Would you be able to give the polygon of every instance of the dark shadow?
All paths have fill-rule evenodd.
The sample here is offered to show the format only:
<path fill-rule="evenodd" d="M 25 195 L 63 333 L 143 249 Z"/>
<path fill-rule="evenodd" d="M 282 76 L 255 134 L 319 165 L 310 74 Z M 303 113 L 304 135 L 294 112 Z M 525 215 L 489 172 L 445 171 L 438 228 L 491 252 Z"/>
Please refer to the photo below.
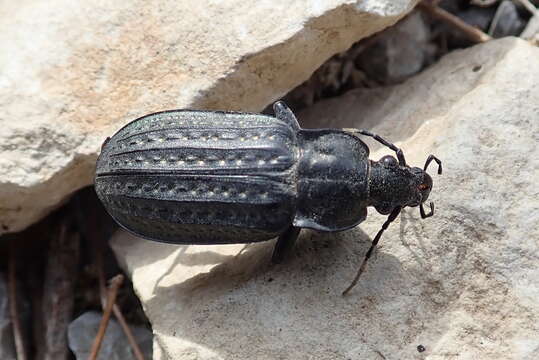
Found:
<path fill-rule="evenodd" d="M 399 237 L 402 245 L 411 253 L 418 265 L 422 267 L 426 272 L 431 270 L 428 263 L 426 263 L 423 259 L 428 256 L 428 251 L 426 246 L 425 248 L 425 240 L 426 236 L 420 224 L 421 220 L 419 217 L 414 218 L 411 213 L 419 211 L 415 209 L 406 208 L 401 211 L 400 218 L 400 226 Z M 407 232 L 413 232 L 414 246 L 411 246 L 406 235 Z M 413 249 L 418 248 L 420 253 Z"/>

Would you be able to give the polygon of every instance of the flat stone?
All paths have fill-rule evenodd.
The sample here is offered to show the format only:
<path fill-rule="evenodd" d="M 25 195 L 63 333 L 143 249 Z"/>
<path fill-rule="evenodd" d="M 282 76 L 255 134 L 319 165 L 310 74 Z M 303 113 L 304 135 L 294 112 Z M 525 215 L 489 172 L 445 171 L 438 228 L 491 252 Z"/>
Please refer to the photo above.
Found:
<path fill-rule="evenodd" d="M 0 7 L 0 65 L 2 69 L 0 85 L 0 234 L 19 231 L 46 215 L 75 190 L 92 183 L 97 154 L 104 139 L 129 121 L 148 113 L 175 108 L 187 108 L 258 111 L 305 80 L 329 57 L 348 48 L 351 44 L 394 23 L 411 9 L 417 0 L 383 1 L 334 0 L 314 3 L 308 1 L 292 2 L 283 0 L 249 3 L 241 0 L 184 2 L 164 2 L 158 6 L 143 1 L 85 2 L 55 0 L 43 3 L 4 2 Z"/>
<path fill-rule="evenodd" d="M 352 230 L 334 234 L 303 231 L 293 256 L 283 264 L 273 265 L 270 261 L 274 241 L 249 245 L 179 246 L 145 241 L 120 230 L 111 243 L 119 261 L 132 278 L 135 289 L 152 324 L 156 342 L 166 359 L 450 359 L 534 359 L 539 357 L 539 238 L 538 149 L 539 119 L 538 67 L 539 49 L 517 38 L 504 38 L 452 53 L 433 66 L 397 87 L 354 90 L 341 97 L 321 102 L 299 114 L 304 126 L 370 128 L 404 149 L 408 163 L 422 167 L 429 153 L 435 154 L 445 163 L 443 176 L 430 169 L 435 182 L 430 198 L 436 205 L 436 216 L 421 221 L 418 208 L 409 208 L 389 227 L 358 286 L 345 298 L 340 295 L 350 282 L 384 218 L 370 208 L 368 220 Z M 378 159 L 391 151 L 366 140 L 372 147 L 371 159 Z M 420 344 L 426 351 L 417 352 Z"/>

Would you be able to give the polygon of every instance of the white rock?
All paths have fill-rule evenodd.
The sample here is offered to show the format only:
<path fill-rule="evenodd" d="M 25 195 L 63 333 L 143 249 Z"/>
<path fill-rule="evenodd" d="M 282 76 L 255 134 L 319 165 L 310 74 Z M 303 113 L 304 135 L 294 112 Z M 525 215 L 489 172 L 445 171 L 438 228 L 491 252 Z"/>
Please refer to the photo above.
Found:
<path fill-rule="evenodd" d="M 354 91 L 340 98 L 321 103 L 299 116 L 305 124 L 314 125 L 368 127 L 394 141 L 403 148 L 410 164 L 422 166 L 428 154 L 433 153 L 444 161 L 444 175 L 433 175 L 435 183 L 431 198 L 437 209 L 434 217 L 422 221 L 416 208 L 408 209 L 388 230 L 360 283 L 346 298 L 339 294 L 350 282 L 369 245 L 368 239 L 378 230 L 384 218 L 371 210 L 367 221 L 358 228 L 338 234 L 319 234 L 305 230 L 292 259 L 281 265 L 270 264 L 273 241 L 245 246 L 177 246 L 148 242 L 119 231 L 113 241 L 115 253 L 132 278 L 135 289 L 153 326 L 156 341 L 165 358 L 176 359 L 537 359 L 539 355 L 539 233 L 539 196 L 536 184 L 538 176 L 539 85 L 539 49 L 517 39 L 505 38 L 453 53 L 429 69 L 401 85 L 384 89 Z M 389 152 L 373 144 L 371 158 L 376 159 Z M 427 351 L 418 353 L 417 345 L 423 345 Z"/>
<path fill-rule="evenodd" d="M 417 0 L 383 1 L 334 0 L 321 2 L 272 0 L 249 2 L 234 0 L 177 1 L 152 4 L 143 1 L 81 2 L 54 0 L 46 3 L 6 2 L 0 5 L 0 69 L 0 195 L 0 233 L 19 231 L 45 215 L 75 190 L 91 183 L 98 151 L 103 139 L 128 121 L 151 112 L 174 108 L 209 108 L 251 111 L 259 110 L 303 81 L 330 56 L 347 48 L 354 42 L 394 23 L 411 9 Z"/>

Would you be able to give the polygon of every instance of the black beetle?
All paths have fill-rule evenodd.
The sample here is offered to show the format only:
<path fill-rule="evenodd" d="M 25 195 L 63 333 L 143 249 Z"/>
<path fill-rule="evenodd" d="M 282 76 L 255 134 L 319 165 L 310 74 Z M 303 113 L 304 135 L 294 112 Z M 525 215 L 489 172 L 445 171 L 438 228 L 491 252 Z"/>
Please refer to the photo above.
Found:
<path fill-rule="evenodd" d="M 379 213 L 389 215 L 374 239 L 353 282 L 343 293 L 344 295 L 356 284 L 383 232 L 405 206 L 419 206 L 422 219 L 433 215 L 434 207 L 430 202 L 430 213 L 425 213 L 423 206 L 432 188 L 432 178 L 425 172 L 432 159 L 439 163 L 438 174 L 442 172 L 441 161 L 432 155 L 428 157 L 423 169 L 407 166 L 402 150 L 370 131 L 351 129 L 301 129 L 292 111 L 281 101 L 274 104 L 275 117 L 258 114 L 212 111 L 177 110 L 154 113 L 132 121 L 104 143 L 97 164 L 95 183 L 96 192 L 111 216 L 123 227 L 141 237 L 175 244 L 222 244 L 264 241 L 278 236 L 272 260 L 279 263 L 292 247 L 302 227 L 327 232 L 341 231 L 354 227 L 367 217 L 367 206 L 374 206 Z M 387 155 L 376 161 L 369 160 L 369 148 L 357 135 L 369 136 L 396 152 L 397 158 Z"/>

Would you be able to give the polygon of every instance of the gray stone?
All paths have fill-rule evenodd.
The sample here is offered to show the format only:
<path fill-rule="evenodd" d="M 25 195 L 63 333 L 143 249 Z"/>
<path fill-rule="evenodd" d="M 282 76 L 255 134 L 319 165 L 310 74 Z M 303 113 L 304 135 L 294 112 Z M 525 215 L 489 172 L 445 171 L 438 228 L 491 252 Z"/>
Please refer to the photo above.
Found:
<path fill-rule="evenodd" d="M 242 0 L 167 1 L 156 4 L 143 1 L 85 2 L 54 0 L 46 3 L 3 2 L 0 6 L 0 65 L 2 72 L 0 79 L 0 225 L 0 233 L 19 231 L 43 217 L 62 202 L 70 193 L 92 182 L 96 158 L 103 139 L 129 121 L 151 112 L 175 108 L 192 108 L 257 111 L 304 81 L 329 57 L 348 48 L 351 44 L 392 24 L 409 12 L 418 0 L 330 0 L 321 2 L 280 0 L 259 2 L 246 2 Z"/>
<path fill-rule="evenodd" d="M 495 38 L 499 38 L 507 36 L 515 36 L 521 33 L 525 25 L 525 21 L 521 20 L 514 2 L 510 0 L 503 0 L 500 4 L 492 21 L 489 30 L 489 35 Z"/>
<path fill-rule="evenodd" d="M 102 316 L 99 312 L 91 311 L 83 314 L 76 319 L 69 325 L 68 332 L 68 341 L 70 349 L 74 352 L 78 360 L 86 360 L 89 356 L 92 345 L 97 333 Z M 136 360 L 133 354 L 128 341 L 121 327 L 115 319 L 110 319 L 98 356 L 98 360 Z M 133 334 L 143 353 L 146 359 L 152 359 L 152 345 L 153 337 L 151 331 L 141 327 L 131 327 Z"/>
<path fill-rule="evenodd" d="M 441 2 L 442 7 L 459 18 L 470 26 L 478 28 L 487 33 L 489 26 L 496 11 L 496 6 L 483 7 L 471 6 L 464 6 L 461 2 L 450 0 Z M 433 26 L 433 32 L 439 40 L 442 53 L 448 49 L 457 49 L 470 47 L 475 44 L 465 32 L 454 26 L 438 19 L 431 18 Z M 453 4 L 449 6 L 442 6 L 445 4 Z"/>
<path fill-rule="evenodd" d="M 487 32 L 494 16 L 496 12 L 496 7 L 481 7 L 471 6 L 464 10 L 457 13 L 457 16 L 464 22 L 485 32 Z M 451 27 L 455 32 L 459 32 L 458 35 L 464 37 L 466 36 L 459 30 L 452 26 Z"/>
<path fill-rule="evenodd" d="M 401 81 L 410 76 L 420 71 L 427 62 L 429 58 L 430 48 L 429 42 L 430 38 L 430 31 L 421 13 L 416 11 L 411 14 L 392 27 L 375 36 L 374 44 L 370 46 L 359 55 L 357 62 L 360 68 L 371 78 L 376 80 L 381 83 L 389 84 Z"/>
<path fill-rule="evenodd" d="M 8 296 L 7 285 L 5 281 L 4 274 L 0 273 L 0 359 L 5 360 L 16 360 L 15 346 L 14 344 L 13 331 L 10 317 Z"/>
<path fill-rule="evenodd" d="M 161 357 L 169 359 L 477 359 L 539 359 L 539 234 L 538 151 L 539 137 L 539 66 L 539 49 L 519 39 L 505 38 L 453 53 L 404 84 L 383 89 L 351 91 L 342 97 L 322 102 L 298 115 L 304 126 L 367 127 L 403 147 L 409 164 L 422 166 L 428 154 L 435 154 L 444 161 L 444 175 L 434 175 L 434 188 L 429 199 L 436 203 L 436 216 L 422 221 L 417 208 L 408 208 L 385 234 L 360 283 L 346 298 L 339 295 L 349 283 L 384 218 L 371 209 L 367 221 L 352 230 L 336 234 L 320 234 L 304 230 L 293 256 L 280 266 L 269 263 L 274 241 L 248 245 L 178 246 L 142 240 L 120 230 L 111 243 L 117 257 L 130 276 L 152 326 Z M 391 152 L 369 141 L 372 160 Z M 417 345 L 425 346 L 426 352 L 418 353 Z"/>

